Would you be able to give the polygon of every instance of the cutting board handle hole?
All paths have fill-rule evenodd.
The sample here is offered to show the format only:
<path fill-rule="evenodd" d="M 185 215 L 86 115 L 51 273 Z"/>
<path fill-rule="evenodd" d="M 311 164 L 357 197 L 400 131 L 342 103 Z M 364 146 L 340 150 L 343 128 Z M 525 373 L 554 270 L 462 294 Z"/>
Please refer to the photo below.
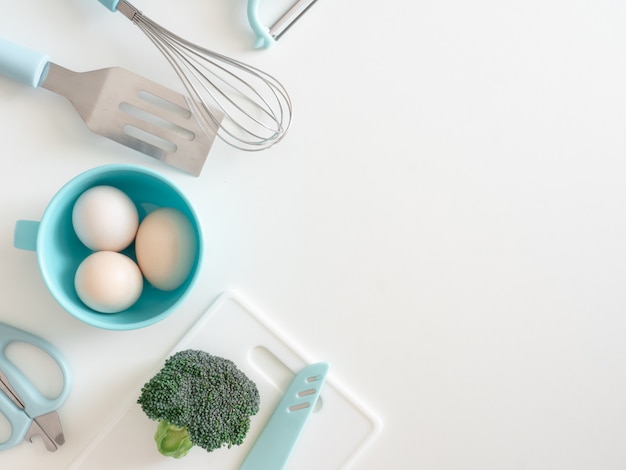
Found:
<path fill-rule="evenodd" d="M 287 366 L 274 354 L 270 350 L 263 346 L 257 346 L 250 351 L 250 362 L 280 393 L 284 394 L 287 390 L 296 374 Z M 317 399 L 312 412 L 315 413 L 322 409 L 323 404 L 322 395 Z"/>

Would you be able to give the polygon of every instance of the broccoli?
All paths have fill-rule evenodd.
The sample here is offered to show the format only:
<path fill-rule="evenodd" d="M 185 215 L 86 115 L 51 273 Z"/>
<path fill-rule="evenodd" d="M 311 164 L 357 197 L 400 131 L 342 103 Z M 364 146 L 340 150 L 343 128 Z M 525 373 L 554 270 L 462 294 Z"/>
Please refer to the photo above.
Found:
<path fill-rule="evenodd" d="M 240 371 L 232 361 L 197 350 L 188 349 L 176 353 L 166 360 L 163 368 L 149 381 L 143 387 L 138 401 L 147 417 L 158 422 L 155 439 L 159 453 L 176 458 L 184 457 L 194 445 L 201 447 L 210 452 L 220 447 L 237 445 L 241 445 L 250 427 L 250 417 L 258 413 L 260 400 L 256 384 Z"/>

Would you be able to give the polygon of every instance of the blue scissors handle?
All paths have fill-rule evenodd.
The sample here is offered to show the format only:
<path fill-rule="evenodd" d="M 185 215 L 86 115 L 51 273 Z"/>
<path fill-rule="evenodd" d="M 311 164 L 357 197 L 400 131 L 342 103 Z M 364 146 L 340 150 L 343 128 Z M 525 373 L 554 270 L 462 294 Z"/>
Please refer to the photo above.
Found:
<path fill-rule="evenodd" d="M 17 445 L 24 439 L 31 425 L 32 421 L 29 417 L 10 400 L 4 393 L 0 392 L 0 412 L 8 421 L 11 427 L 11 433 L 8 439 L 0 443 L 0 451 L 8 449 Z"/>
<path fill-rule="evenodd" d="M 0 449 L 11 447 L 23 439 L 33 419 L 57 410 L 66 399 L 69 394 L 71 377 L 69 367 L 61 354 L 55 347 L 45 340 L 28 332 L 0 322 L 0 369 L 9 382 L 9 386 L 15 391 L 24 406 L 24 411 L 13 403 L 7 395 L 0 392 L 0 411 L 8 420 L 12 428 L 12 434 L 8 441 L 0 443 Z M 63 388 L 57 397 L 49 398 L 41 394 L 31 382 L 6 356 L 6 349 L 11 344 L 21 342 L 31 344 L 49 355 L 58 365 L 63 377 Z"/>

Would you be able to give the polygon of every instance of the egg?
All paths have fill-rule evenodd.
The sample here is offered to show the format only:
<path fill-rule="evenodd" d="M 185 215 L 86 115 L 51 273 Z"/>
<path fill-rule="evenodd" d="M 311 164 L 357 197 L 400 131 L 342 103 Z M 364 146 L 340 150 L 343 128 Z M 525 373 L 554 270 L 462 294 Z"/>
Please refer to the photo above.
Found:
<path fill-rule="evenodd" d="M 194 228 L 188 217 L 179 210 L 171 208 L 160 208 L 153 211 L 146 216 L 139 226 L 135 241 L 135 250 L 138 265 L 147 281 L 156 288 L 167 291 L 174 290 L 183 284 L 190 274 L 193 268 L 197 253 L 197 241 Z"/>
<path fill-rule="evenodd" d="M 74 230 L 80 241 L 91 250 L 120 251 L 128 247 L 133 241 L 138 228 L 139 220 L 137 208 L 131 199 L 122 191 L 112 186 L 100 185 L 88 189 L 79 196 L 72 209 L 72 222 Z"/>
<path fill-rule="evenodd" d="M 140 269 L 132 259 L 121 253 L 109 251 L 99 251 L 91 254 L 82 261 L 75 274 L 74 283 L 76 292 L 81 301 L 92 309 L 102 313 L 114 313 L 122 311 L 133 305 L 140 298 L 143 288 L 143 279 Z"/>

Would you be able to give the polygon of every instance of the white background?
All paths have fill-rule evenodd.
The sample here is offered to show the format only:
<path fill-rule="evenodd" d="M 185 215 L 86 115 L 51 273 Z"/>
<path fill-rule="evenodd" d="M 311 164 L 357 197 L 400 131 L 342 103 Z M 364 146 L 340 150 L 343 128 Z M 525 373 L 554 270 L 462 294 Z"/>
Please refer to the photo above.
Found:
<path fill-rule="evenodd" d="M 3 165 L 0 175 L 0 320 L 42 335 L 65 353 L 75 374 L 72 394 L 60 412 L 68 442 L 56 455 L 26 443 L 0 455 L 2 469 L 66 469 L 71 452 L 84 447 L 137 388 L 145 376 L 224 289 L 235 288 L 247 296 L 312 357 L 331 362 L 333 374 L 375 411 L 384 425 L 381 434 L 355 464 L 354 469 L 626 469 L 626 318 L 626 232 L 624 175 L 626 171 L 626 6 L 619 0 L 432 1 L 376 2 L 369 0 L 319 1 L 271 50 L 254 50 L 243 0 L 135 0 L 145 14 L 191 40 L 256 65 L 279 77 L 291 94 L 295 112 L 293 127 L 281 145 L 253 156 L 216 143 L 200 177 L 193 178 L 89 132 L 64 98 L 0 78 L 0 113 Z M 65 313 L 49 295 L 38 272 L 35 255 L 11 247 L 16 219 L 39 219 L 49 199 L 69 179 L 88 168 L 112 162 L 136 163 L 157 169 L 178 184 L 195 205 L 205 227 L 207 251 L 199 283 L 179 311 L 158 325 L 132 332 L 112 332 L 89 327 Z M 110 13 L 94 0 L 1 0 L 0 36 L 48 53 L 57 64 L 79 71 L 119 65 L 175 88 L 176 77 L 142 33 L 119 13 Z"/>

